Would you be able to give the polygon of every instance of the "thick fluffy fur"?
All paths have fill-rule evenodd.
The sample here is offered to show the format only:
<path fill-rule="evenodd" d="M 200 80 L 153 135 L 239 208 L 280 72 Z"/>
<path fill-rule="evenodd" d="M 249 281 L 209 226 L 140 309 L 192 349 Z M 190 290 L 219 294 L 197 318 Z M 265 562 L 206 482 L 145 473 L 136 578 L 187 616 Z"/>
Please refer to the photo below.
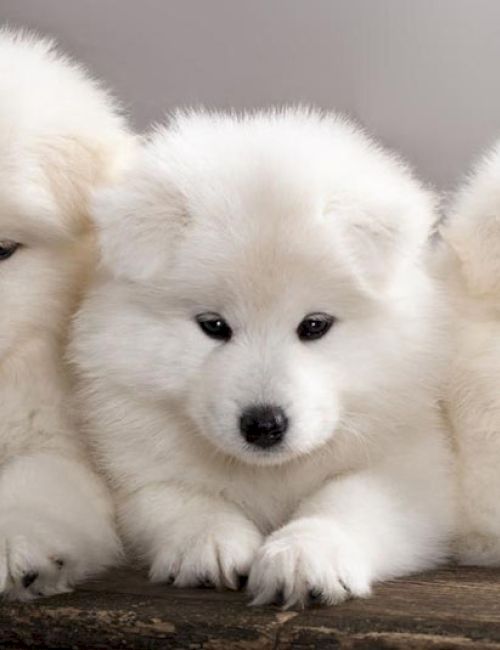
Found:
<path fill-rule="evenodd" d="M 108 492 L 91 468 L 73 423 L 68 403 L 68 379 L 61 364 L 69 317 L 74 310 L 92 255 L 92 237 L 88 219 L 88 202 L 91 189 L 116 178 L 132 142 L 110 96 L 80 68 L 56 52 L 52 43 L 26 34 L 4 30 L 0 32 L 0 246 L 10 240 L 21 244 L 13 256 L 0 262 L 0 548 L 0 595 L 24 599 L 66 591 L 72 584 L 114 562 L 120 554 Z"/>
<path fill-rule="evenodd" d="M 81 372 L 89 432 L 116 493 L 122 531 L 131 547 L 149 564 L 151 579 L 186 586 L 204 582 L 236 588 L 239 575 L 249 574 L 249 590 L 257 604 L 272 602 L 281 594 L 287 606 L 305 604 L 311 595 L 330 604 L 369 593 L 373 582 L 432 566 L 443 558 L 452 518 L 449 451 L 435 402 L 442 361 L 436 351 L 444 351 L 437 296 L 420 263 L 435 219 L 434 198 L 417 183 L 405 166 L 340 117 L 299 110 L 241 116 L 200 113 L 180 115 L 154 133 L 120 186 L 99 196 L 95 206 L 103 257 L 101 274 L 77 318 L 72 354 Z M 255 403 L 280 405 L 291 422 L 283 443 L 263 452 L 245 442 L 237 427 L 243 409 Z M 307 313 L 329 312 L 338 319 L 324 338 L 306 343 L 299 340 L 295 329 Z M 227 344 L 204 335 L 194 318 L 202 312 L 220 312 L 234 331 Z"/>
<path fill-rule="evenodd" d="M 447 397 L 447 407 L 456 438 L 461 511 L 459 521 L 458 557 L 462 562 L 470 564 L 500 564 L 500 273 L 500 144 L 481 161 L 455 198 L 450 208 L 446 223 L 441 229 L 444 242 L 438 253 L 438 272 L 447 283 L 454 310 L 454 351 Z"/>

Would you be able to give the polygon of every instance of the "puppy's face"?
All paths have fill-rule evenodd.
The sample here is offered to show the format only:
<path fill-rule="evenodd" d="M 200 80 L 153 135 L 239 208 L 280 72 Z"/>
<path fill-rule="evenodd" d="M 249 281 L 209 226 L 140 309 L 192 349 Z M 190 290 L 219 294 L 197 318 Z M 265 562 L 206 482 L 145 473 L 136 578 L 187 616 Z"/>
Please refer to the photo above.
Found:
<path fill-rule="evenodd" d="M 30 187 L 29 183 L 21 184 L 17 181 L 3 182 L 0 197 L 0 299 L 2 307 L 0 311 L 0 367 L 10 358 L 12 353 L 19 353 L 27 343 L 46 340 L 47 344 L 59 341 L 70 311 L 75 308 L 75 289 L 88 250 L 85 242 L 90 235 L 70 230 L 44 189 Z"/>
<path fill-rule="evenodd" d="M 174 292 L 165 294 L 165 301 L 174 312 L 164 318 L 166 337 L 170 339 L 169 381 L 178 382 L 180 402 L 199 433 L 207 438 L 221 451 L 250 463 L 278 463 L 309 452 L 323 444 L 333 436 L 345 411 L 350 390 L 375 383 L 373 357 L 369 364 L 364 356 L 381 354 L 386 342 L 375 331 L 380 325 L 381 318 L 374 304 L 361 292 L 343 264 L 330 250 L 331 240 L 320 226 L 323 217 L 317 214 L 318 233 L 299 224 L 309 221 L 311 213 L 289 204 L 284 221 L 268 228 L 262 223 L 233 238 L 221 232 L 210 234 L 204 229 L 190 234 L 179 248 L 177 262 L 172 269 Z M 268 205 L 266 215 L 279 214 L 280 207 Z"/>
<path fill-rule="evenodd" d="M 150 400 L 181 412 L 188 423 L 186 435 L 204 436 L 222 453 L 256 465 L 282 463 L 318 448 L 334 437 L 340 426 L 348 427 L 353 408 L 359 408 L 364 399 L 381 399 L 385 371 L 396 365 L 400 353 L 396 342 L 402 319 L 401 306 L 407 298 L 398 273 L 404 267 L 409 275 L 433 217 L 430 199 L 400 167 L 347 125 L 294 116 L 236 123 L 230 119 L 195 121 L 153 141 L 125 189 L 103 195 L 96 208 L 108 277 L 80 318 L 76 349 L 80 364 Z M 401 228 L 407 219 L 420 219 L 420 223 Z"/>

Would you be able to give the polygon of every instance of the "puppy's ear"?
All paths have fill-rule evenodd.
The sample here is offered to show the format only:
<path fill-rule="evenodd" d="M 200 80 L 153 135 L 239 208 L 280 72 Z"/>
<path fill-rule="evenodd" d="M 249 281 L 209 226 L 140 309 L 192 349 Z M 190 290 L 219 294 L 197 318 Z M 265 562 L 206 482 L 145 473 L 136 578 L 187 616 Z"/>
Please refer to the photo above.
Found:
<path fill-rule="evenodd" d="M 96 188 L 112 184 L 117 181 L 135 145 L 135 139 L 125 131 L 116 131 L 97 138 L 91 134 L 84 137 L 76 134 L 54 134 L 37 140 L 24 149 L 21 143 L 16 151 L 11 147 L 6 155 L 7 164 L 0 167 L 2 182 L 0 194 L 0 206 L 3 228 L 14 234 L 19 230 L 29 232 L 31 237 L 54 240 L 70 240 L 91 229 L 90 206 L 92 195 Z"/>
<path fill-rule="evenodd" d="M 472 295 L 481 296 L 500 293 L 500 142 L 493 150 L 482 159 L 454 198 L 448 211 L 448 218 L 440 229 L 441 235 L 457 256 L 466 285 Z"/>
<path fill-rule="evenodd" d="M 377 292 L 389 289 L 392 284 L 400 279 L 406 269 L 418 262 L 436 227 L 438 217 L 436 196 L 421 188 L 415 181 L 402 188 L 390 188 L 385 195 L 377 192 L 363 202 L 364 207 L 354 205 L 345 207 L 338 212 L 341 223 L 341 235 L 342 247 L 350 265 L 358 279 L 367 290 Z"/>
<path fill-rule="evenodd" d="M 101 139 L 68 135 L 49 138 L 38 145 L 36 155 L 49 200 L 53 202 L 54 211 L 60 223 L 64 223 L 72 233 L 88 227 L 90 220 L 90 204 L 92 193 L 97 188 L 111 184 L 117 180 L 132 150 L 133 138 L 127 134 L 118 132 Z"/>
<path fill-rule="evenodd" d="M 187 212 L 182 194 L 169 180 L 159 163 L 145 145 L 137 149 L 119 183 L 109 188 L 96 192 L 92 202 L 92 217 L 97 227 L 100 252 L 102 265 L 116 277 L 137 281 L 147 281 L 166 271 L 173 255 L 174 246 L 187 221 Z"/>

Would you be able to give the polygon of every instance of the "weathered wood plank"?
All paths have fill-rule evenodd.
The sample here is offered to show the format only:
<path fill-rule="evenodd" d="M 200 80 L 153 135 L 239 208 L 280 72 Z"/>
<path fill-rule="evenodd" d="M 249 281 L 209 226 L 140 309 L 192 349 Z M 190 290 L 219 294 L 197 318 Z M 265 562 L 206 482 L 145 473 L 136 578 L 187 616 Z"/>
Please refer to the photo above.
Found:
<path fill-rule="evenodd" d="M 140 573 L 129 571 L 116 571 L 104 580 L 87 584 L 76 593 L 27 604 L 0 603 L 0 647 L 4 650 L 25 650 L 29 648 L 122 649 L 154 650 L 162 648 L 216 650 L 295 649 L 299 650 L 339 648 L 348 650 L 418 648 L 440 650 L 455 648 L 500 649 L 500 570 L 469 568 L 451 568 L 379 585 L 373 598 L 348 602 L 334 608 L 308 610 L 304 612 L 283 612 L 276 608 L 248 608 L 244 594 L 203 590 L 178 590 L 160 585 L 150 585 Z"/>

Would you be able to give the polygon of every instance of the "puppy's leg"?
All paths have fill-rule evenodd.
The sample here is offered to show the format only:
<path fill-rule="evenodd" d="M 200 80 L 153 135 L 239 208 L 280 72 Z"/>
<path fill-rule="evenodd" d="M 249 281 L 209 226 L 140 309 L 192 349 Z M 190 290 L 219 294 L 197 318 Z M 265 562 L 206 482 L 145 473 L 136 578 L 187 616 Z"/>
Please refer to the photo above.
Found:
<path fill-rule="evenodd" d="M 456 433 L 459 440 L 459 466 L 461 515 L 458 521 L 457 557 L 461 563 L 472 565 L 500 565 L 500 441 L 492 423 L 482 428 L 481 417 L 477 415 L 477 411 L 470 405 L 471 413 L 476 413 L 476 420 L 468 423 L 469 417 L 457 426 Z M 499 421 L 498 408 L 482 411 L 494 420 Z"/>
<path fill-rule="evenodd" d="M 17 458 L 5 463 L 0 474 L 0 593 L 6 597 L 24 600 L 69 591 L 75 583 L 105 568 L 120 558 L 121 548 L 114 530 L 111 504 L 104 488 L 95 475 L 82 461 L 46 452 Z"/>
<path fill-rule="evenodd" d="M 195 491 L 190 488 L 173 484 L 158 483 L 146 486 L 123 501 L 120 510 L 120 517 L 125 536 L 141 556 L 146 558 L 150 565 L 151 580 L 169 582 L 179 587 L 196 586 L 212 586 L 238 589 L 240 577 L 248 575 L 252 561 L 262 541 L 262 536 L 257 528 L 236 506 L 220 497 Z"/>
<path fill-rule="evenodd" d="M 299 508 L 291 522 L 272 534 L 261 547 L 251 569 L 248 586 L 255 605 L 281 601 L 287 606 L 304 606 L 311 602 L 338 603 L 350 596 L 364 596 L 369 594 L 373 582 L 429 567 L 441 560 L 445 551 L 444 541 L 451 526 L 447 509 L 449 503 L 442 493 L 435 493 L 435 503 L 430 502 L 432 495 L 423 489 L 417 500 L 415 487 L 403 482 L 393 483 L 385 476 L 370 472 L 332 481 Z"/>
<path fill-rule="evenodd" d="M 459 491 L 460 515 L 458 519 L 456 551 L 457 559 L 464 564 L 481 565 L 500 565 L 500 559 L 500 396 L 498 390 L 498 382 L 500 363 L 500 326 L 494 319 L 487 321 L 478 316 L 476 321 L 462 322 L 458 350 L 451 368 L 451 379 L 448 386 L 447 412 L 454 435 L 457 454 L 457 471 Z"/>

